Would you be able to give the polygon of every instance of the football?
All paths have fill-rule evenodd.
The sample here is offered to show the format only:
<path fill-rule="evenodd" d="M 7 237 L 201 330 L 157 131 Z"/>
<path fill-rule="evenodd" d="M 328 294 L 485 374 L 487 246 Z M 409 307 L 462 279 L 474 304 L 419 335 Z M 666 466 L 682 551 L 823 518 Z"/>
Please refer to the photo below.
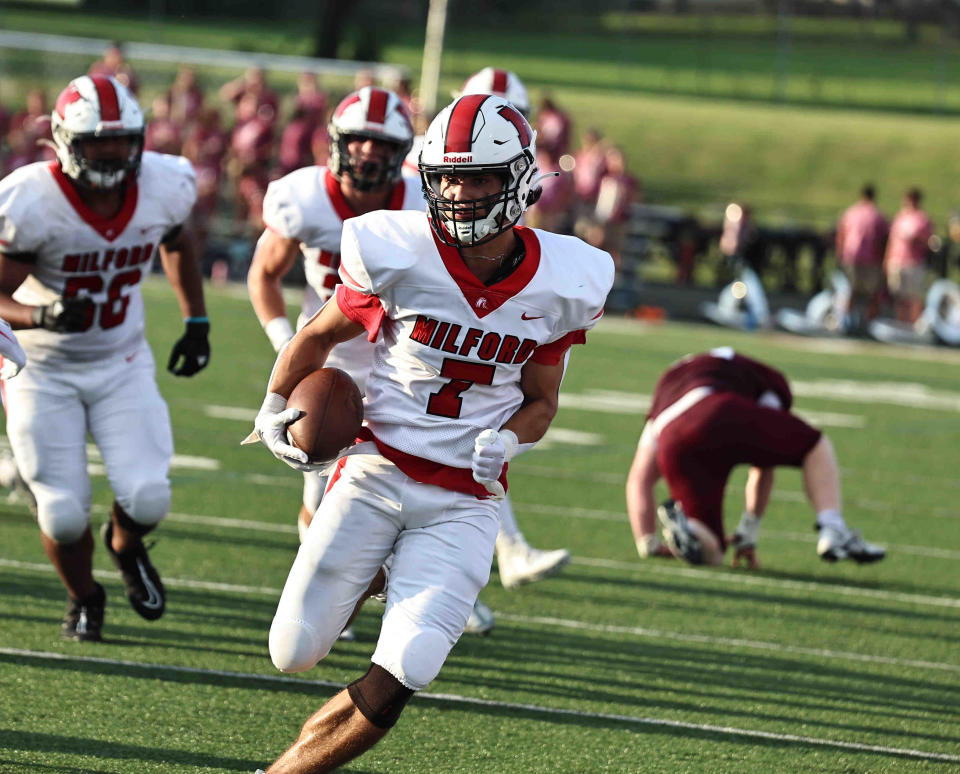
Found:
<path fill-rule="evenodd" d="M 341 449 L 352 445 L 360 430 L 363 417 L 362 396 L 355 382 L 346 372 L 335 368 L 320 368 L 303 378 L 294 388 L 288 400 L 287 407 L 302 410 L 304 415 L 288 427 L 289 439 L 295 446 L 308 454 L 311 462 L 317 462 L 333 459 Z"/>

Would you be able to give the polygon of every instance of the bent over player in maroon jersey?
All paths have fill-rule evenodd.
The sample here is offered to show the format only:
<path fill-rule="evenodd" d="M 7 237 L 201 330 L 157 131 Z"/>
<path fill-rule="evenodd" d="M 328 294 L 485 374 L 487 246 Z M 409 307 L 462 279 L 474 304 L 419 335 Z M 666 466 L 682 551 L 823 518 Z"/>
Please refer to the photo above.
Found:
<path fill-rule="evenodd" d="M 725 347 L 705 354 L 690 356 L 671 366 L 659 379 L 626 486 L 628 513 L 640 556 L 657 554 L 656 518 L 660 520 L 668 548 L 675 555 L 694 564 L 721 564 L 728 543 L 723 526 L 723 495 L 732 468 L 740 464 L 750 464 L 743 517 L 730 542 L 735 547 L 734 566 L 742 560 L 755 569 L 757 533 L 773 487 L 775 466 L 801 467 L 806 494 L 816 513 L 817 555 L 828 561 L 849 558 L 862 563 L 883 559 L 885 550 L 868 542 L 847 526 L 842 515 L 839 474 L 833 446 L 827 437 L 790 412 L 793 397 L 783 373 Z M 673 499 L 656 508 L 654 496 L 654 484 L 663 476 Z"/>

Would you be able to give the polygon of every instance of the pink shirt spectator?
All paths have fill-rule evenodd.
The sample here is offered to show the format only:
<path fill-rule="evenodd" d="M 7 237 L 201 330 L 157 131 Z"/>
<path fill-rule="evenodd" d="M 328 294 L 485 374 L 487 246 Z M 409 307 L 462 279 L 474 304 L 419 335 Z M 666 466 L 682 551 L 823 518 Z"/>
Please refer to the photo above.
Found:
<path fill-rule="evenodd" d="M 581 148 L 575 155 L 575 165 L 573 173 L 576 196 L 583 202 L 591 205 L 595 203 L 600 189 L 600 182 L 606 172 L 606 149 L 598 143 L 591 146 Z"/>
<path fill-rule="evenodd" d="M 838 225 L 837 244 L 838 257 L 842 265 L 855 265 L 866 264 L 881 265 L 883 258 L 883 250 L 889 227 L 887 221 L 874 202 L 864 199 L 856 203 L 847 209 Z"/>
<path fill-rule="evenodd" d="M 925 264 L 928 250 L 928 242 L 933 230 L 932 223 L 924 210 L 905 207 L 896 215 L 890 228 L 890 234 L 886 259 L 889 268 L 898 267 L 921 266 Z"/>

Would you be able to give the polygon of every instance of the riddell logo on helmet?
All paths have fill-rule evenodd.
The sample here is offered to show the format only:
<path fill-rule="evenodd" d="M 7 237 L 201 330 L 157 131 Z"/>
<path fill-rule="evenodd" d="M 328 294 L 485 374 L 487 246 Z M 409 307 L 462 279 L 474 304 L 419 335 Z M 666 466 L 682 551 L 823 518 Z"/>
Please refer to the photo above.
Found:
<path fill-rule="evenodd" d="M 446 163 L 465 163 L 473 161 L 472 154 L 462 155 L 449 155 L 445 154 L 442 160 Z"/>

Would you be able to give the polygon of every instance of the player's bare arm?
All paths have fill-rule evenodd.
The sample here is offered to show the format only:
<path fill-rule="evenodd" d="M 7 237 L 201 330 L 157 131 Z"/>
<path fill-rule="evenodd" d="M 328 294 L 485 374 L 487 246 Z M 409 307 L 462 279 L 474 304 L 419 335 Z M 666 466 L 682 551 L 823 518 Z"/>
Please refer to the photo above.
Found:
<path fill-rule="evenodd" d="M 334 295 L 327 303 L 294 337 L 279 356 L 269 383 L 269 391 L 287 398 L 299 381 L 312 371 L 323 366 L 333 346 L 353 338 L 365 332 L 364 328 L 347 317 L 341 310 Z"/>
<path fill-rule="evenodd" d="M 656 457 L 656 448 L 653 444 L 641 442 L 638 447 L 626 481 L 626 500 L 629 520 L 638 551 L 644 557 L 652 552 L 646 549 L 651 537 L 656 538 L 656 504 L 654 486 L 661 476 Z"/>
<path fill-rule="evenodd" d="M 286 318 L 287 311 L 282 292 L 282 279 L 292 268 L 299 253 L 299 244 L 297 240 L 284 237 L 268 228 L 258 240 L 247 279 L 249 295 L 256 314 L 262 326 L 266 327 L 275 318 Z"/>
<path fill-rule="evenodd" d="M 12 295 L 31 273 L 31 267 L 29 263 L 13 259 L 0 252 L 0 316 L 8 322 L 13 329 L 23 329 L 36 327 L 32 317 L 34 307 L 22 304 L 13 300 Z"/>
<path fill-rule="evenodd" d="M 555 365 L 545 365 L 528 360 L 521 372 L 521 387 L 524 397 L 522 405 L 504 425 L 503 429 L 510 430 L 516 434 L 519 443 L 535 443 L 543 437 L 557 412 L 559 404 L 559 390 L 564 371 L 563 361 Z"/>
<path fill-rule="evenodd" d="M 170 233 L 160 245 L 160 257 L 166 275 L 177 297 L 183 318 L 200 317 L 206 316 L 202 279 L 192 234 L 186 226 L 182 226 Z"/>
<path fill-rule="evenodd" d="M 206 367 L 210 358 L 210 348 L 208 340 L 210 325 L 206 312 L 203 290 L 202 277 L 197 259 L 193 237 L 185 227 L 177 227 L 166 236 L 160 246 L 160 255 L 164 270 L 177 297 L 186 328 L 184 334 L 174 345 L 168 361 L 168 370 L 175 375 L 189 377 Z"/>

